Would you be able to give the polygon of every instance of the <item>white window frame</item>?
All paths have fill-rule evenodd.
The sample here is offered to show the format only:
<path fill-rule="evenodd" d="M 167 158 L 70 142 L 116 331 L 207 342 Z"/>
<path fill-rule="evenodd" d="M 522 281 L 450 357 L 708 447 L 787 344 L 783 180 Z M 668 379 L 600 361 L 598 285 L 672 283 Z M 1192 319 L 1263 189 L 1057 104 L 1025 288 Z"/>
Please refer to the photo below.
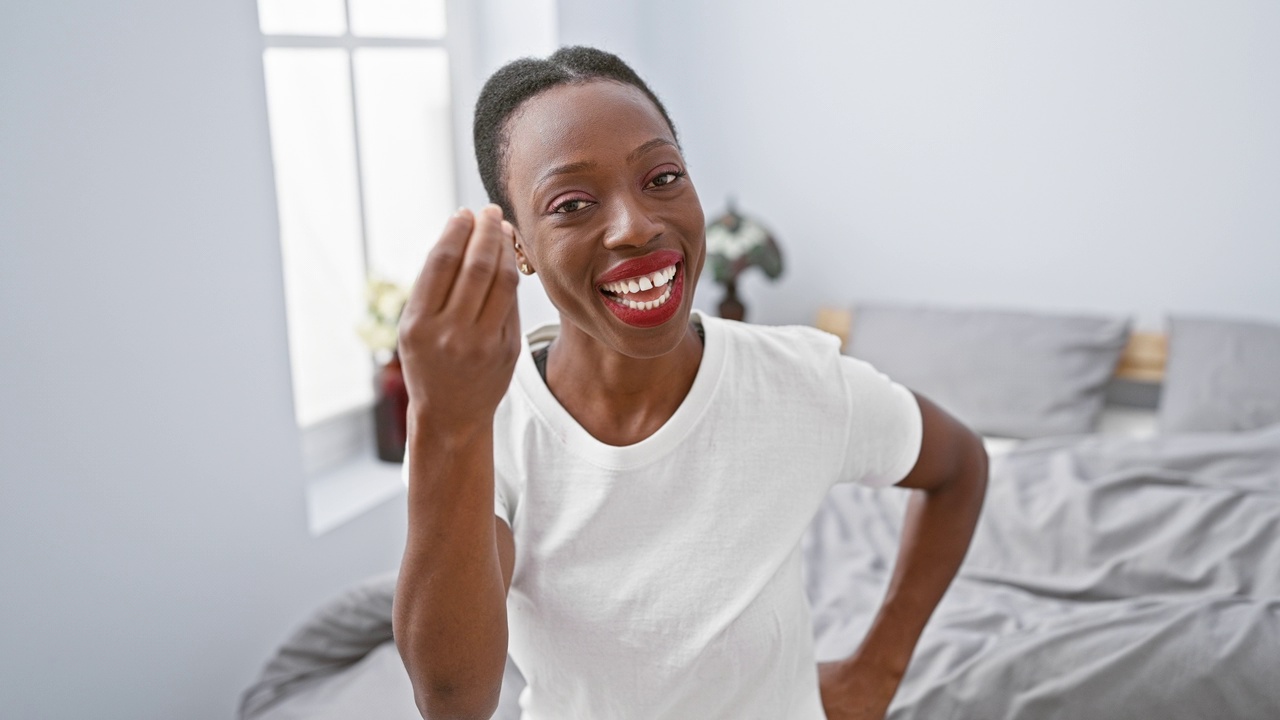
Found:
<path fill-rule="evenodd" d="M 366 48 L 440 49 L 445 52 L 449 67 L 450 138 L 453 151 L 454 206 L 463 188 L 463 173 L 471 166 L 460 156 L 464 147 L 469 152 L 470 142 L 461 142 L 459 100 L 469 88 L 466 81 L 470 73 L 469 50 L 469 23 L 461 3 L 446 0 L 446 30 L 443 38 L 402 38 L 357 36 L 351 31 L 351 0 L 342 0 L 347 25 L 341 35 L 322 35 L 263 34 L 263 58 L 270 48 L 314 48 L 345 50 L 351 94 L 352 129 L 356 168 L 356 200 L 359 217 L 360 247 L 366 273 L 369 266 L 368 226 L 361 147 L 355 50 Z M 354 468 L 358 474 L 390 477 L 384 472 L 371 472 L 375 444 L 371 404 L 365 404 L 299 428 L 302 466 L 311 484 L 319 482 L 330 487 Z M 328 528 L 317 528 L 313 512 L 312 531 L 318 533 Z M 393 469 L 398 479 L 399 467 L 386 464 L 385 470 Z"/>

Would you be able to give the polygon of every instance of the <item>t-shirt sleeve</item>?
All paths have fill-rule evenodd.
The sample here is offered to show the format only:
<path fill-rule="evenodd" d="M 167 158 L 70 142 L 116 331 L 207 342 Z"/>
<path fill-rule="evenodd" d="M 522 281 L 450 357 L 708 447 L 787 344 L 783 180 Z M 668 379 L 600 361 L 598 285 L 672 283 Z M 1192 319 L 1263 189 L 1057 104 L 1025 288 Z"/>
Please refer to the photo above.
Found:
<path fill-rule="evenodd" d="M 514 527 L 514 519 L 515 503 L 514 492 L 511 488 L 509 483 L 505 481 L 505 477 L 495 468 L 494 499 L 494 505 L 495 515 L 506 522 L 509 527 Z"/>
<path fill-rule="evenodd" d="M 503 519 L 513 530 L 523 484 L 517 482 L 522 474 L 515 458 L 509 450 L 512 443 L 505 439 L 510 436 L 502 431 L 505 426 L 501 421 L 506 420 L 506 415 L 502 413 L 501 417 L 495 417 L 494 484 L 494 511 L 496 516 Z"/>
<path fill-rule="evenodd" d="M 922 439 L 922 418 L 918 403 L 910 391 L 864 361 L 842 355 L 840 360 L 848 407 L 847 440 L 846 451 L 840 479 L 875 487 L 887 486 L 900 482 L 914 467 L 920 451 Z"/>

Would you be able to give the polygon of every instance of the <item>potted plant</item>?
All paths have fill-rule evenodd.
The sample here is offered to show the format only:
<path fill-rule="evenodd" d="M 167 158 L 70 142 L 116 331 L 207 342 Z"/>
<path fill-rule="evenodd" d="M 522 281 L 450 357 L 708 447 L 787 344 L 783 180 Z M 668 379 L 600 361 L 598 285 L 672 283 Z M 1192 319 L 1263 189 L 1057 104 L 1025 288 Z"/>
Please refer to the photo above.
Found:
<path fill-rule="evenodd" d="M 408 296 L 407 289 L 387 280 L 370 278 L 366 290 L 367 304 L 366 317 L 357 328 L 357 332 L 373 355 L 377 367 L 374 378 L 375 399 L 374 418 L 377 455 L 380 460 L 391 462 L 402 462 L 407 438 L 408 395 L 397 351 L 399 318 Z"/>

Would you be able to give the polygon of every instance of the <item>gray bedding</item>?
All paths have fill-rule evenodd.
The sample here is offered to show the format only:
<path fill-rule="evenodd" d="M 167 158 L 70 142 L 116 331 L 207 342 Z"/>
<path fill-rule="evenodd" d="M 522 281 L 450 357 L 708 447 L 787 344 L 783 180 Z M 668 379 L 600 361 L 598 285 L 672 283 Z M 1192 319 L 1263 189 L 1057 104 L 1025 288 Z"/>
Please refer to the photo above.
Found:
<path fill-rule="evenodd" d="M 1280 427 L 1242 433 L 1181 435 L 1142 441 L 1094 436 L 1031 440 L 993 462 L 987 505 L 965 567 L 930 622 L 890 713 L 890 719 L 1124 718 L 1277 720 L 1280 716 Z M 417 719 L 408 682 L 389 637 L 390 577 L 360 587 L 321 611 L 284 645 L 257 685 L 246 693 L 241 717 L 259 720 L 319 720 L 331 718 Z M 819 658 L 850 653 L 868 626 L 891 570 L 906 493 L 841 486 L 832 492 L 803 541 Z M 498 719 L 518 720 L 515 697 L 522 682 L 510 666 Z M 352 613 L 366 621 L 336 620 Z M 381 612 L 387 622 L 366 622 Z"/>

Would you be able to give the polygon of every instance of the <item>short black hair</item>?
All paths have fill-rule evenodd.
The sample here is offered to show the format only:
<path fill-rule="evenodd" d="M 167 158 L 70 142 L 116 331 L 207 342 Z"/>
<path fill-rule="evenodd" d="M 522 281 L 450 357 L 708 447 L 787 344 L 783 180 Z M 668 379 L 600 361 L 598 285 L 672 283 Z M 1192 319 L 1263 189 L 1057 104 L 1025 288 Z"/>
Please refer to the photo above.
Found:
<path fill-rule="evenodd" d="M 616 55 L 592 47 L 572 46 L 559 49 L 547 58 L 524 58 L 513 61 L 499 69 L 487 80 L 477 100 L 473 129 L 476 156 L 481 178 L 490 200 L 501 207 L 505 217 L 514 223 L 515 217 L 505 186 L 508 144 L 507 125 L 510 118 L 524 102 L 553 87 L 597 80 L 608 80 L 632 86 L 643 92 L 654 104 L 664 119 L 678 144 L 675 127 L 662 103 L 635 71 Z"/>

